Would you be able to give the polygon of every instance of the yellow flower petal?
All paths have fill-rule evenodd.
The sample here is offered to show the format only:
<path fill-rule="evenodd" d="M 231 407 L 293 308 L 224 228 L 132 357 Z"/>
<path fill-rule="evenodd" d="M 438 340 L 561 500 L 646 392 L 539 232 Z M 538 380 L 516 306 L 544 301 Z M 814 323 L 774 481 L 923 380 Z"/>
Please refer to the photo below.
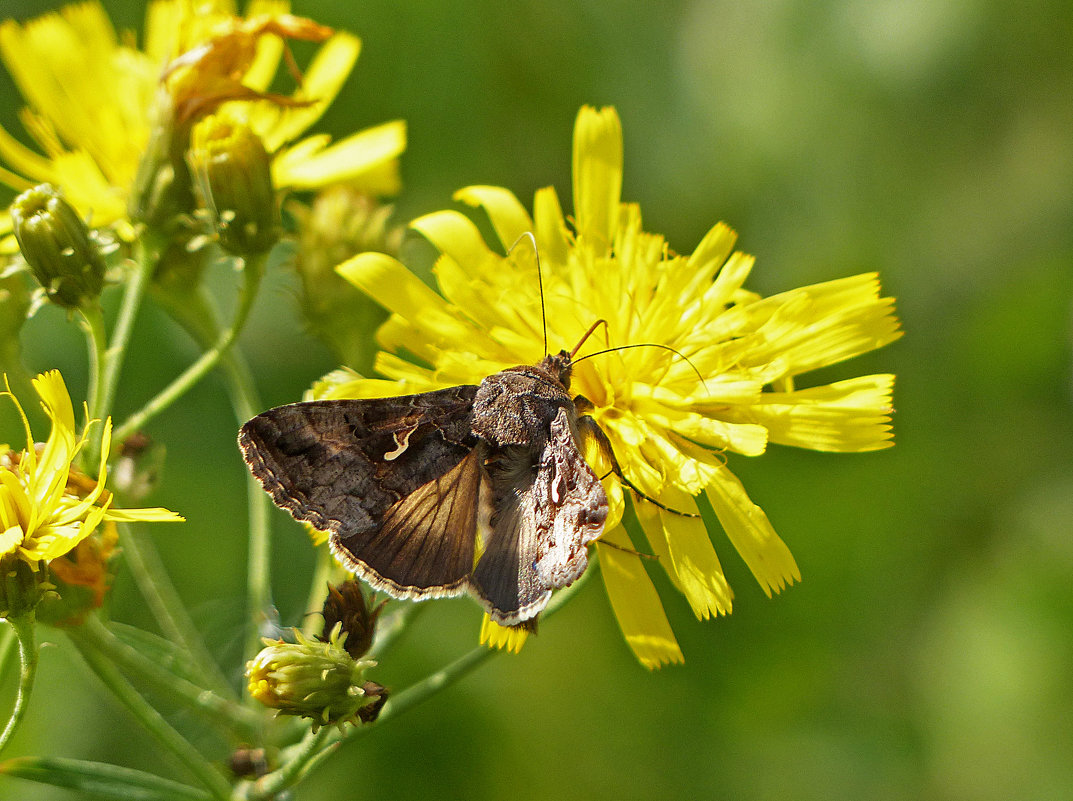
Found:
<path fill-rule="evenodd" d="M 457 191 L 454 196 L 456 200 L 474 206 L 484 208 L 503 247 L 508 249 L 515 245 L 525 233 L 534 231 L 534 224 L 527 211 L 514 194 L 507 189 L 491 186 L 470 186 Z"/>
<path fill-rule="evenodd" d="M 529 633 L 525 629 L 517 627 L 504 627 L 497 624 L 485 613 L 482 621 L 479 642 L 493 649 L 505 650 L 512 653 L 519 653 L 527 639 Z"/>
<path fill-rule="evenodd" d="M 116 522 L 184 522 L 185 518 L 176 513 L 161 507 L 154 507 L 150 508 L 116 509 L 109 509 L 104 519 Z"/>
<path fill-rule="evenodd" d="M 0 172 L 0 180 L 18 191 L 22 191 L 42 182 L 55 182 L 56 173 L 50 160 L 42 156 L 19 142 L 0 125 L 0 157 L 23 174 L 26 179 L 5 169 Z"/>
<path fill-rule="evenodd" d="M 15 551 L 23 540 L 23 529 L 19 526 L 15 525 L 8 528 L 0 535 L 0 555 L 6 555 Z"/>
<path fill-rule="evenodd" d="M 667 560 L 660 559 L 665 568 L 675 579 L 675 584 L 686 597 L 698 619 L 707 620 L 712 614 L 721 615 L 731 613 L 733 593 L 726 579 L 702 518 L 687 517 L 658 509 L 640 499 L 635 507 L 650 507 L 652 515 L 658 518 L 655 525 L 646 525 L 646 534 L 655 531 L 661 533 Z M 677 510 L 696 514 L 697 508 L 692 497 L 683 492 L 671 490 L 663 492 L 660 501 Z"/>
<path fill-rule="evenodd" d="M 367 251 L 352 258 L 337 267 L 336 271 L 345 279 L 364 291 L 387 309 L 410 320 L 419 320 L 420 329 L 441 338 L 473 335 L 451 312 L 442 298 L 396 260 L 384 254 Z"/>
<path fill-rule="evenodd" d="M 767 595 L 779 592 L 786 586 L 801 579 L 800 572 L 788 548 L 775 532 L 763 510 L 749 499 L 741 482 L 724 466 L 716 475 L 715 481 L 706 489 L 706 495 L 727 535 Z"/>
<path fill-rule="evenodd" d="M 459 264 L 474 265 L 482 265 L 491 264 L 495 256 L 485 243 L 478 228 L 470 219 L 455 211 L 441 211 L 422 216 L 411 222 L 410 227 L 422 234 L 443 254 L 450 257 Z"/>
<path fill-rule="evenodd" d="M 761 425 L 768 430 L 772 442 L 830 452 L 863 452 L 883 449 L 893 445 L 890 417 L 893 410 L 891 404 L 894 376 L 886 374 L 857 377 L 827 385 L 789 392 L 766 392 L 757 403 L 747 408 L 730 410 L 729 417 Z"/>
<path fill-rule="evenodd" d="M 403 121 L 394 121 L 361 131 L 314 153 L 303 150 L 285 150 L 273 161 L 273 179 L 276 185 L 300 189 L 316 188 L 331 183 L 350 181 L 361 181 L 364 176 L 376 172 L 401 155 L 406 146 L 406 127 Z"/>
<path fill-rule="evenodd" d="M 633 548 L 623 529 L 619 527 L 607 533 L 596 543 L 604 582 L 611 605 L 628 644 L 641 663 L 649 669 L 655 669 L 669 663 L 682 663 L 684 659 L 654 587 L 638 556 L 604 544 L 603 541 L 609 541 L 628 549 Z"/>
<path fill-rule="evenodd" d="M 537 190 L 534 201 L 534 232 L 543 257 L 551 263 L 563 263 L 567 260 L 570 237 L 557 194 L 552 186 Z"/>
<path fill-rule="evenodd" d="M 347 32 L 337 32 L 320 47 L 304 74 L 302 84 L 295 97 L 315 101 L 308 106 L 291 106 L 281 109 L 280 118 L 265 141 L 266 149 L 270 152 L 299 136 L 319 120 L 331 102 L 335 99 L 357 61 L 361 48 L 361 39 Z M 273 65 L 272 76 L 276 72 Z"/>
<path fill-rule="evenodd" d="M 598 252 L 606 251 L 614 239 L 618 221 L 623 169 L 623 144 L 621 123 L 614 108 L 608 107 L 599 110 L 586 106 L 580 110 L 575 126 L 573 154 L 573 179 L 575 216 L 578 240 L 583 239 Z"/>

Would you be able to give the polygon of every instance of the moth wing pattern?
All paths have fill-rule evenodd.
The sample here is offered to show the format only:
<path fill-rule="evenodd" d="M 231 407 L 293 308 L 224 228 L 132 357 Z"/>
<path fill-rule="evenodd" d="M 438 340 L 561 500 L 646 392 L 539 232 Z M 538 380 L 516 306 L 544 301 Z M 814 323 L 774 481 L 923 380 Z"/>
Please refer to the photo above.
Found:
<path fill-rule="evenodd" d="M 554 589 L 571 585 L 588 567 L 587 546 L 601 535 L 609 507 L 600 481 L 579 451 L 579 418 L 573 401 L 566 391 L 570 356 L 564 351 L 535 365 L 520 365 L 486 377 L 479 387 L 467 385 L 396 398 L 301 402 L 269 410 L 248 421 L 239 432 L 239 444 L 250 469 L 276 503 L 298 519 L 328 532 L 332 551 L 343 564 L 374 587 L 399 598 L 419 599 L 473 593 L 496 623 L 507 626 L 528 625 L 544 609 Z"/>
<path fill-rule="evenodd" d="M 271 409 L 247 421 L 239 433 L 239 446 L 252 472 L 276 503 L 297 519 L 329 532 L 331 547 L 340 560 L 375 587 L 398 597 L 419 599 L 465 593 L 473 564 L 483 447 L 472 432 L 471 417 L 476 386 L 466 385 L 415 395 L 392 398 L 301 402 Z"/>
<path fill-rule="evenodd" d="M 502 625 L 518 625 L 536 617 L 549 601 L 552 590 L 567 586 L 583 574 L 588 565 L 587 546 L 601 535 L 609 507 L 602 485 L 579 451 L 568 407 L 560 407 L 551 420 L 547 440 L 539 443 L 537 454 L 524 447 L 506 447 L 489 468 L 492 475 L 492 504 L 491 527 L 485 549 L 473 573 L 474 590 L 488 608 L 491 618 Z"/>

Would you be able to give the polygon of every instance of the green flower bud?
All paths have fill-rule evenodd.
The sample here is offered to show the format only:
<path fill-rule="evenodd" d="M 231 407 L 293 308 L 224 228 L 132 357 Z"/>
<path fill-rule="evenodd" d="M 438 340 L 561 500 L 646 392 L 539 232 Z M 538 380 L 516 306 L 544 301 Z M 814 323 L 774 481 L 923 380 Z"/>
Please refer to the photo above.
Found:
<path fill-rule="evenodd" d="M 105 268 L 104 260 L 84 221 L 53 187 L 43 184 L 20 194 L 12 204 L 10 210 L 14 233 L 26 262 L 52 302 L 68 308 L 75 308 L 98 297 L 103 287 Z"/>
<path fill-rule="evenodd" d="M 309 330 L 331 348 L 339 360 L 363 373 L 370 371 L 377 348 L 372 333 L 387 317 L 381 307 L 335 272 L 337 266 L 358 253 L 372 251 L 397 256 L 403 240 L 404 227 L 388 224 L 393 206 L 380 204 L 375 198 L 345 185 L 336 185 L 318 193 L 310 207 L 296 201 L 288 203 L 288 211 L 298 224 L 298 250 L 294 261 L 301 283 L 301 309 Z"/>
<path fill-rule="evenodd" d="M 217 114 L 203 120 L 194 128 L 188 158 L 191 172 L 222 247 L 235 255 L 244 256 L 259 254 L 269 250 L 279 238 L 281 231 L 280 211 L 271 176 L 271 160 L 260 138 L 244 124 L 230 122 Z"/>
<path fill-rule="evenodd" d="M 162 86 L 158 93 L 153 112 L 154 118 L 149 140 L 139 162 L 128 200 L 128 212 L 132 221 L 143 224 L 162 233 L 169 239 L 181 239 L 186 237 L 186 224 L 195 207 L 194 193 L 190 173 L 185 164 L 185 156 L 190 140 L 190 124 L 176 124 L 172 101 L 166 89 Z"/>
<path fill-rule="evenodd" d="M 20 618 L 36 608 L 45 590 L 51 587 L 46 580 L 46 573 L 44 569 L 37 570 L 25 560 L 11 553 L 0 558 L 0 619 Z"/>
<path fill-rule="evenodd" d="M 279 714 L 302 716 L 312 720 L 314 731 L 322 725 L 352 723 L 369 719 L 368 713 L 362 714 L 362 708 L 375 705 L 377 712 L 387 693 L 378 685 L 363 680 L 364 670 L 376 663 L 366 660 L 355 660 L 339 646 L 337 630 L 328 642 L 311 641 L 296 631 L 297 643 L 265 640 L 266 647 L 246 665 L 246 673 L 250 695 L 265 705 L 278 710 Z"/>

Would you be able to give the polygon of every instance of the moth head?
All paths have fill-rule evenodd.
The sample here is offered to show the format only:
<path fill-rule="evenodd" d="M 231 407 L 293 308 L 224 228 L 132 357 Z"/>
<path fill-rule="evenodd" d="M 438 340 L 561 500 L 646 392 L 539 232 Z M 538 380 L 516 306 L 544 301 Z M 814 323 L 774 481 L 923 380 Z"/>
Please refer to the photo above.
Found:
<path fill-rule="evenodd" d="M 548 355 L 544 357 L 538 366 L 556 380 L 561 383 L 564 389 L 569 389 L 572 369 L 572 353 L 564 349 L 556 354 Z"/>

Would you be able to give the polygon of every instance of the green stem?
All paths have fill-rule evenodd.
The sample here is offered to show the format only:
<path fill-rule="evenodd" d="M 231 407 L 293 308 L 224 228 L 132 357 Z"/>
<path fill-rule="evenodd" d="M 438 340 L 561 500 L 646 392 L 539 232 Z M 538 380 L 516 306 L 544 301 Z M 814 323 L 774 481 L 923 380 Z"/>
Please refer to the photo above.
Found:
<path fill-rule="evenodd" d="M 316 733 L 308 732 L 300 743 L 285 752 L 284 763 L 280 769 L 258 779 L 236 788 L 233 795 L 234 801 L 261 801 L 274 798 L 284 790 L 297 784 L 319 762 L 317 756 L 321 754 L 332 754 L 340 744 L 337 736 L 333 742 L 328 742 L 332 730 L 327 727 L 321 727 Z"/>
<path fill-rule="evenodd" d="M 204 717 L 208 722 L 225 727 L 235 740 L 256 742 L 260 740 L 264 722 L 262 716 L 230 700 L 224 698 L 177 675 L 156 660 L 146 656 L 119 638 L 96 616 L 89 616 L 82 626 L 68 629 L 68 636 L 77 641 L 81 650 L 90 648 L 113 663 L 128 675 L 136 675 L 146 683 Z"/>
<path fill-rule="evenodd" d="M 131 337 L 135 320 L 163 248 L 163 243 L 147 229 L 137 241 L 136 267 L 126 287 L 113 331 L 111 343 L 104 353 L 98 390 L 91 410 L 91 417 L 103 421 L 111 412 L 115 397 L 122 365 Z M 90 465 L 98 463 L 104 444 L 96 437 L 90 441 L 85 462 Z M 103 425 L 100 430 L 103 436 Z"/>
<path fill-rule="evenodd" d="M 334 559 L 326 543 L 322 543 L 315 551 L 315 563 L 305 608 L 306 614 L 302 631 L 305 636 L 311 636 L 315 633 L 320 625 L 317 619 L 317 614 L 321 612 L 326 593 L 326 589 L 329 582 L 334 564 Z"/>
<path fill-rule="evenodd" d="M 270 561 L 271 550 L 270 499 L 253 476 L 247 475 L 247 503 L 249 523 L 249 545 L 247 583 L 247 605 L 253 625 L 249 630 L 245 645 L 245 658 L 252 658 L 260 648 L 262 636 L 275 636 L 278 626 L 278 617 L 272 599 Z M 159 304 L 204 348 L 220 336 L 210 296 L 203 286 L 196 291 L 180 296 L 162 293 L 158 297 Z M 263 409 L 251 371 L 237 348 L 231 348 L 222 354 L 220 362 L 229 396 L 238 422 L 243 423 Z"/>
<path fill-rule="evenodd" d="M 226 698 L 235 698 L 234 693 L 189 616 L 163 565 L 155 548 L 149 540 L 130 526 L 123 526 L 123 556 L 127 561 L 136 582 L 151 611 L 165 636 L 181 646 L 201 672 L 200 678 L 217 693 Z"/>
<path fill-rule="evenodd" d="M 98 405 L 98 400 L 101 390 L 101 371 L 106 357 L 107 337 L 102 311 L 99 302 L 96 301 L 80 309 L 87 337 L 89 360 L 89 386 L 87 394 L 87 402 L 91 411 L 96 409 Z"/>
<path fill-rule="evenodd" d="M 223 801 L 229 797 L 231 790 L 229 782 L 213 765 L 160 715 L 119 672 L 109 659 L 78 638 L 73 637 L 72 641 L 88 665 L 105 685 L 163 747 L 172 752 L 211 793 L 214 797 Z"/>
<path fill-rule="evenodd" d="M 383 657 L 399 638 L 412 624 L 415 619 L 432 605 L 425 603 L 401 603 L 397 607 L 386 620 L 382 617 L 378 619 L 374 640 L 366 657 L 378 661 Z"/>
<path fill-rule="evenodd" d="M 20 657 L 20 676 L 16 699 L 11 715 L 0 737 L 0 753 L 4 749 L 25 714 L 30 695 L 34 685 L 38 661 L 38 651 L 36 646 L 34 613 L 32 611 L 24 615 L 8 619 L 18 640 Z"/>
<path fill-rule="evenodd" d="M 134 414 L 115 430 L 114 439 L 121 440 L 136 432 L 155 416 L 166 409 L 188 391 L 217 365 L 223 356 L 234 343 L 245 324 L 257 295 L 265 265 L 266 254 L 248 257 L 243 272 L 244 282 L 232 324 L 220 334 L 216 342 L 192 364 L 140 410 Z"/>

